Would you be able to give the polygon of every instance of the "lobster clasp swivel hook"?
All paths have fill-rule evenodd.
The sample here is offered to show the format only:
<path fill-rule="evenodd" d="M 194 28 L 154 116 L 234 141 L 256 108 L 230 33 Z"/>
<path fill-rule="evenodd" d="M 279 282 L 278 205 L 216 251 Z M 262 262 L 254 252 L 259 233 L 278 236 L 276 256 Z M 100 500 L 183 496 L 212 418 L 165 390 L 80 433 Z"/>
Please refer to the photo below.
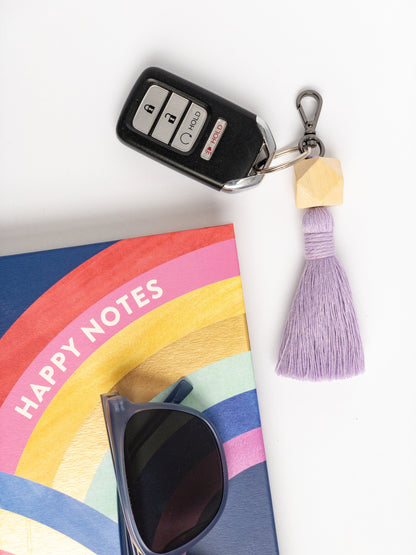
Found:
<path fill-rule="evenodd" d="M 316 136 L 316 128 L 323 102 L 321 95 L 316 90 L 303 90 L 297 97 L 296 102 L 296 106 L 300 114 L 304 127 L 304 136 L 299 140 L 298 147 L 301 153 L 305 152 L 308 147 L 312 148 L 319 147 L 319 152 L 318 156 L 324 156 L 325 152 L 325 148 L 323 142 Z M 312 97 L 316 102 L 316 108 L 312 119 L 309 120 L 302 105 L 302 100 L 306 97 Z"/>

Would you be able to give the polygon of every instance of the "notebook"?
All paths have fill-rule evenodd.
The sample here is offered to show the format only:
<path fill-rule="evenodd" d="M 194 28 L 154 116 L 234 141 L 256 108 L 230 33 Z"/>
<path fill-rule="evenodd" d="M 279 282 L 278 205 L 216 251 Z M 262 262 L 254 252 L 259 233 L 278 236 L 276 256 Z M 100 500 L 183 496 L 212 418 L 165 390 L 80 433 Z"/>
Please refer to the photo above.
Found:
<path fill-rule="evenodd" d="M 241 284 L 233 225 L 226 225 L 83 246 L 0 257 L 0 554 L 119 554 L 116 485 L 100 401 L 100 394 L 116 390 L 135 402 L 161 401 L 178 378 L 187 376 L 194 389 L 182 403 L 204 412 L 216 427 L 224 444 L 229 476 L 229 494 L 226 507 L 217 524 L 187 555 L 275 555 L 278 551 Z"/>

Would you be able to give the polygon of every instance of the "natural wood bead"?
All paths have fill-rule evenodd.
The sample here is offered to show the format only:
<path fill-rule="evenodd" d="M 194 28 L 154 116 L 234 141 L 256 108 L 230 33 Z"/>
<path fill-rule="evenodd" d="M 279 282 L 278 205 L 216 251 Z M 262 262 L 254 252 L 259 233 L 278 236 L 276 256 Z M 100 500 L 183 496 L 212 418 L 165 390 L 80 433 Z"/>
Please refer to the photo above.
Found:
<path fill-rule="evenodd" d="M 306 208 L 320 206 L 331 206 L 343 204 L 343 185 L 344 183 L 340 161 L 333 158 L 318 157 L 302 160 L 295 164 L 294 169 L 296 180 L 296 206 L 299 208 Z"/>

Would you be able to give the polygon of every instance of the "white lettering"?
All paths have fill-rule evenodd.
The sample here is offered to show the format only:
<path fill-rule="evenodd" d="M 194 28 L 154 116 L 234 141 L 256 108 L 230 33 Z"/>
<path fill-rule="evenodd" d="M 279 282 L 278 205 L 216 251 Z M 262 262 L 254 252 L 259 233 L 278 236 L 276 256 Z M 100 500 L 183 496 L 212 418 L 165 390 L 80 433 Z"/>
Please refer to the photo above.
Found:
<path fill-rule="evenodd" d="M 66 371 L 66 367 L 62 364 L 65 362 L 65 355 L 62 353 L 59 352 L 55 354 L 50 359 L 53 364 L 62 371 L 64 372 Z"/>
<path fill-rule="evenodd" d="M 73 353 L 75 356 L 79 357 L 80 355 L 80 353 L 75 347 L 73 338 L 71 337 L 69 340 L 69 345 L 62 345 L 61 348 L 63 350 L 69 351 Z"/>
<path fill-rule="evenodd" d="M 42 402 L 43 401 L 43 397 L 46 392 L 50 391 L 51 388 L 47 386 L 43 386 L 39 385 L 31 384 L 31 387 L 37 398 L 39 402 Z"/>
<path fill-rule="evenodd" d="M 132 314 L 133 311 L 132 310 L 128 304 L 127 302 L 128 296 L 129 295 L 124 295 L 124 296 L 116 300 L 116 304 L 120 305 L 121 304 L 128 314 Z"/>
<path fill-rule="evenodd" d="M 140 308 L 146 305 L 150 302 L 150 300 L 145 298 L 145 293 L 139 293 L 144 289 L 140 286 L 130 292 L 132 295 L 135 301 L 139 308 Z"/>
<path fill-rule="evenodd" d="M 96 320 L 92 318 L 90 321 L 93 327 L 89 328 L 85 327 L 82 327 L 81 330 L 88 338 L 91 342 L 95 342 L 96 338 L 93 335 L 93 333 L 99 334 L 103 334 L 105 333 L 102 327 L 98 324 Z"/>
<path fill-rule="evenodd" d="M 106 307 L 101 313 L 101 319 L 103 323 L 107 326 L 113 326 L 120 322 L 120 313 L 116 308 L 112 307 Z M 113 318 L 111 319 L 110 319 L 106 316 L 109 314 L 113 314 Z"/>
<path fill-rule="evenodd" d="M 22 408 L 18 406 L 15 407 L 15 411 L 29 419 L 31 419 L 33 415 L 28 412 L 28 409 L 31 407 L 35 409 L 39 408 L 38 407 L 38 404 L 30 400 L 26 397 L 22 395 L 21 400 L 24 404 L 25 403 L 24 407 Z"/>
<path fill-rule="evenodd" d="M 139 309 L 147 305 L 153 300 L 158 299 L 164 295 L 164 290 L 158 283 L 158 279 L 149 279 L 144 286 L 139 286 L 115 300 L 113 304 L 118 306 L 109 306 L 102 309 L 99 319 L 91 318 L 87 326 L 78 328 L 93 344 L 96 340 L 96 335 L 107 333 L 106 327 L 112 327 L 122 322 L 125 326 L 132 320 L 126 316 L 134 314 L 136 304 Z M 39 378 L 45 381 L 49 385 L 35 383 L 30 385 L 29 397 L 36 398 L 36 402 L 25 396 L 21 397 L 20 406 L 15 406 L 14 410 L 30 420 L 33 415 L 33 410 L 38 408 L 45 396 L 60 379 L 55 379 L 55 373 L 58 368 L 62 373 L 73 366 L 75 361 L 70 357 L 69 353 L 76 357 L 80 357 L 81 353 L 75 346 L 74 337 L 70 337 L 61 347 L 61 351 L 56 352 L 50 359 L 50 365 L 42 366 L 38 372 Z M 195 113 L 195 119 L 200 116 Z M 193 119 L 190 125 L 194 125 Z"/>
<path fill-rule="evenodd" d="M 157 286 L 157 281 L 156 279 L 152 279 L 147 282 L 146 286 L 149 292 L 156 292 L 152 296 L 153 299 L 157 299 L 161 297 L 163 295 L 163 291 L 161 287 Z"/>
<path fill-rule="evenodd" d="M 50 366 L 45 366 L 40 370 L 39 375 L 52 385 L 53 385 L 57 382 L 51 377 L 54 375 L 54 369 Z"/>

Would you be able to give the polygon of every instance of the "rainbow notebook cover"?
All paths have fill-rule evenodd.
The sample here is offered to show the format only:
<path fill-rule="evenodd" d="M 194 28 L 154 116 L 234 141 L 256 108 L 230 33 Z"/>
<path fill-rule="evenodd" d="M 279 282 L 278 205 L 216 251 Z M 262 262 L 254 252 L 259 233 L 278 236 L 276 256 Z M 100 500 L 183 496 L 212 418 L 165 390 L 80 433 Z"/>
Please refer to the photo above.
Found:
<path fill-rule="evenodd" d="M 116 555 L 120 553 L 115 480 L 99 395 L 116 389 L 136 403 L 161 399 L 176 380 L 186 375 L 194 390 L 182 403 L 204 412 L 214 424 L 223 439 L 229 475 L 229 495 L 224 513 L 211 531 L 187 555 L 275 555 L 278 551 L 245 314 L 233 225 L 222 226 L 0 258 L 0 552 L 4 554 L 89 554 Z"/>

